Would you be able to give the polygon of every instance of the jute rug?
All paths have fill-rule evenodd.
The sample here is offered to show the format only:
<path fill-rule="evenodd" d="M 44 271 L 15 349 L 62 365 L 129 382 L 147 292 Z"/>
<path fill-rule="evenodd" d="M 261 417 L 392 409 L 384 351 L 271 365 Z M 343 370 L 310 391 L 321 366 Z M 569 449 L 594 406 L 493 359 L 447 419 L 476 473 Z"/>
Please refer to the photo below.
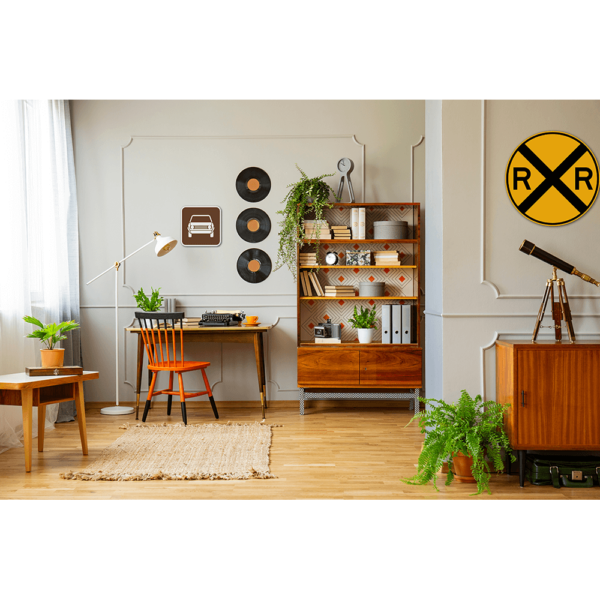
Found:
<path fill-rule="evenodd" d="M 104 450 L 98 459 L 82 471 L 60 474 L 62 479 L 125 481 L 138 480 L 175 480 L 276 478 L 269 470 L 269 453 L 272 435 L 271 428 L 277 426 L 263 423 L 241 424 L 236 423 L 191 425 L 163 424 L 157 425 L 121 426 L 128 430 L 110 446 Z"/>

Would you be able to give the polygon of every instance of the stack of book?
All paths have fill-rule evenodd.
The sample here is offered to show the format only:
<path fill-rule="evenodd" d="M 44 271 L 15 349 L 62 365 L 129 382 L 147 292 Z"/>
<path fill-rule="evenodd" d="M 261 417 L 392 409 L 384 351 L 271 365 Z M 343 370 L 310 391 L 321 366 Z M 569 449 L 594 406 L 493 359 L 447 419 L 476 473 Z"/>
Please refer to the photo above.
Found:
<path fill-rule="evenodd" d="M 183 328 L 198 327 L 199 327 L 199 323 L 202 321 L 202 317 L 184 317 L 182 321 L 183 321 Z"/>
<path fill-rule="evenodd" d="M 399 256 L 398 251 L 375 251 L 374 253 L 375 265 L 380 266 L 398 266 L 401 264 Z"/>
<path fill-rule="evenodd" d="M 317 266 L 317 255 L 315 251 L 311 253 L 299 253 L 299 260 L 300 266 Z"/>
<path fill-rule="evenodd" d="M 304 230 L 306 235 L 306 239 L 316 239 L 317 235 L 317 231 L 319 231 L 319 239 L 332 239 L 331 232 L 328 221 L 326 220 L 304 220 Z"/>
<path fill-rule="evenodd" d="M 300 271 L 299 274 L 300 281 L 304 296 L 325 296 L 323 289 L 320 284 L 316 275 L 314 272 Z M 313 287 L 315 292 L 313 295 Z"/>
<path fill-rule="evenodd" d="M 326 285 L 324 289 L 324 295 L 327 297 L 355 297 L 355 291 L 353 286 L 328 286 Z"/>
<path fill-rule="evenodd" d="M 331 227 L 333 235 L 333 239 L 345 239 L 349 240 L 352 239 L 351 234 L 351 229 L 347 226 L 339 226 L 335 225 Z"/>

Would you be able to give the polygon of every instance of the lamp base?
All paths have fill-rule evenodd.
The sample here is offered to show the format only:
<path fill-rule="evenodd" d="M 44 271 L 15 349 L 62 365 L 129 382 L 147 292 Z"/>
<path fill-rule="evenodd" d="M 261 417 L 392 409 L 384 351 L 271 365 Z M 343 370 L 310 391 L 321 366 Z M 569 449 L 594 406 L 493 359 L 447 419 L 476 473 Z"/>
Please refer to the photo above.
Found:
<path fill-rule="evenodd" d="M 122 415 L 131 414 L 135 411 L 133 407 L 125 406 L 119 406 L 115 405 L 115 406 L 106 407 L 102 408 L 100 412 L 105 415 Z"/>

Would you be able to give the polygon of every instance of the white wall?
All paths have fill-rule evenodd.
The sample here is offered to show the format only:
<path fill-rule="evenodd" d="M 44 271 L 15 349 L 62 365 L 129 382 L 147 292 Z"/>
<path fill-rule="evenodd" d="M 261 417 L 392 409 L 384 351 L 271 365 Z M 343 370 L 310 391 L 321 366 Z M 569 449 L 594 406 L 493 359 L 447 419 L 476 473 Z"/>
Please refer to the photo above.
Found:
<path fill-rule="evenodd" d="M 495 339 L 530 339 L 546 280 L 552 274 L 549 266 L 518 251 L 525 238 L 596 278 L 600 275 L 599 249 L 600 209 L 596 204 L 579 220 L 561 227 L 545 227 L 526 220 L 512 205 L 505 190 L 504 176 L 507 163 L 514 149 L 529 136 L 542 131 L 558 130 L 573 134 L 583 140 L 598 156 L 600 152 L 600 101 L 467 101 L 443 101 L 441 105 L 441 124 L 438 103 L 427 102 L 427 130 L 440 133 L 442 169 L 429 163 L 433 139 L 429 139 L 427 185 L 428 245 L 431 240 L 434 207 L 443 222 L 443 274 L 441 308 L 434 302 L 439 295 L 428 293 L 426 323 L 429 332 L 436 326 L 437 340 L 428 338 L 427 355 L 437 362 L 427 363 L 427 371 L 434 379 L 427 379 L 428 390 L 440 390 L 445 400 L 453 400 L 464 387 L 472 394 L 485 392 L 488 399 L 495 399 L 495 356 L 494 343 Z M 576 334 L 583 339 L 599 338 L 600 296 L 598 289 L 575 277 L 564 275 L 571 303 Z M 436 359 L 431 346 L 434 341 L 442 345 L 443 357 Z M 432 277 L 434 254 L 427 259 L 427 278 Z"/>
<path fill-rule="evenodd" d="M 177 296 L 178 306 L 196 316 L 206 309 L 227 305 L 244 308 L 258 315 L 262 322 L 279 322 L 267 339 L 267 365 L 270 397 L 275 400 L 296 399 L 296 320 L 295 285 L 289 272 L 282 269 L 272 274 L 264 284 L 250 285 L 238 278 L 234 266 L 241 247 L 232 227 L 236 215 L 251 205 L 242 201 L 230 188 L 214 182 L 234 177 L 247 152 L 251 164 L 266 162 L 274 185 L 271 194 L 258 207 L 268 212 L 274 229 L 263 246 L 275 261 L 279 202 L 284 198 L 286 185 L 296 180 L 295 161 L 315 175 L 334 171 L 338 152 L 363 152 L 350 138 L 336 138 L 343 134 L 354 135 L 365 149 L 365 200 L 371 202 L 410 201 L 410 145 L 416 143 L 425 130 L 424 101 L 71 101 L 79 207 L 81 260 L 82 335 L 84 368 L 101 370 L 101 380 L 87 392 L 88 401 L 112 401 L 114 397 L 114 285 L 111 274 L 87 287 L 84 283 L 119 258 L 142 244 L 151 228 L 178 237 L 180 207 L 189 203 L 221 205 L 225 217 L 223 246 L 210 252 L 180 247 L 175 253 L 157 261 L 150 248 L 129 260 L 124 272 L 128 286 L 162 286 L 162 294 Z M 212 362 L 209 374 L 217 400 L 258 400 L 253 352 L 250 346 L 193 344 L 192 355 Z M 122 401 L 133 401 L 135 350 L 134 342 L 125 332 L 121 335 L 120 393 Z M 130 324 L 135 310 L 129 287 L 119 287 L 119 331 Z M 424 201 L 424 154 L 422 145 L 415 153 L 415 202 Z M 251 138 L 243 141 L 197 139 L 205 136 Z M 263 139 L 270 136 L 304 136 L 296 141 Z M 194 277 L 211 285 L 193 286 Z M 217 178 L 214 169 L 224 169 Z"/>

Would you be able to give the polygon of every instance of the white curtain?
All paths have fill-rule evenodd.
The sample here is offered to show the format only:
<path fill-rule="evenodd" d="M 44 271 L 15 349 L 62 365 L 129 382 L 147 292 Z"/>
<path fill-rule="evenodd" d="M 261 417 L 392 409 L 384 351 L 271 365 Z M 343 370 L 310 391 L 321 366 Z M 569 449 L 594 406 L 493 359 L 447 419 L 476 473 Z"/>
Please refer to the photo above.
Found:
<path fill-rule="evenodd" d="M 26 366 L 40 365 L 40 341 L 24 337 L 33 329 L 21 319 L 30 314 L 45 323 L 74 319 L 79 323 L 79 304 L 77 210 L 71 132 L 68 101 L 0 101 L 0 234 L 3 242 L 0 257 L 0 374 L 23 372 Z M 0 406 L 0 452 L 12 447 L 21 446 L 22 430 L 21 407 Z M 65 364 L 81 365 L 80 337 L 77 330 L 69 333 L 65 344 Z M 46 413 L 46 428 L 53 428 L 60 411 L 65 414 L 58 420 L 73 420 L 74 408 L 61 404 L 49 406 Z M 38 432 L 34 421 L 33 433 Z"/>

